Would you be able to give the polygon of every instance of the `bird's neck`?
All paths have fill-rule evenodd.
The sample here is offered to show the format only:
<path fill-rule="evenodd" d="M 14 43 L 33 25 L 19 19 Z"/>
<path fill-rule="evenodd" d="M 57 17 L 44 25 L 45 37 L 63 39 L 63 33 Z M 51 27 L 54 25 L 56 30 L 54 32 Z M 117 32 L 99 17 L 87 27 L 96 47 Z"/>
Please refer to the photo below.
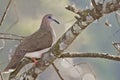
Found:
<path fill-rule="evenodd" d="M 50 22 L 43 20 L 42 22 L 39 30 L 48 31 L 50 32 L 53 38 L 53 43 L 55 41 L 56 37 L 54 29 L 50 26 Z"/>
<path fill-rule="evenodd" d="M 40 27 L 40 30 L 45 30 L 50 31 L 51 29 L 50 22 L 46 20 L 43 20 Z"/>

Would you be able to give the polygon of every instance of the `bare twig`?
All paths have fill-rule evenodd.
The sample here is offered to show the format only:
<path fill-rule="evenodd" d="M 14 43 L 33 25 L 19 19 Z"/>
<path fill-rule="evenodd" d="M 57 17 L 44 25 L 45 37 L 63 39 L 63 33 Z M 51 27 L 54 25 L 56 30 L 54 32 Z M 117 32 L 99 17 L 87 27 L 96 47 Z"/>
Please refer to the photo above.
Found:
<path fill-rule="evenodd" d="M 94 7 L 95 8 L 97 8 L 97 4 L 96 4 L 95 0 L 91 0 L 92 4 Z"/>
<path fill-rule="evenodd" d="M 3 80 L 3 77 L 0 71 L 0 74 L 1 80 Z"/>
<path fill-rule="evenodd" d="M 2 25 L 3 21 L 4 20 L 8 10 L 10 5 L 12 1 L 13 0 L 9 0 L 9 2 L 4 12 L 0 22 L 0 27 Z"/>
<path fill-rule="evenodd" d="M 5 36 L 6 35 L 16 37 L 25 38 L 22 36 L 9 33 L 0 33 L 0 35 L 4 35 Z"/>
<path fill-rule="evenodd" d="M 115 17 L 119 26 L 120 26 L 120 22 L 118 18 L 119 17 L 117 13 L 115 13 Z M 120 29 L 118 29 L 114 34 L 113 32 L 113 36 L 120 31 Z"/>
<path fill-rule="evenodd" d="M 22 41 L 24 37 L 22 36 L 17 35 L 8 33 L 0 33 L 1 36 L 0 39 L 2 39 L 3 46 L 1 48 L 0 46 L 0 50 L 4 48 L 5 46 L 5 40 L 4 42 L 5 38 L 7 40 L 16 40 L 21 42 Z M 19 38 L 11 38 L 13 37 L 21 37 Z M 11 37 L 4 37 L 6 36 L 13 36 Z"/>
<path fill-rule="evenodd" d="M 116 55 L 112 55 L 107 53 L 97 53 L 83 52 L 69 52 L 64 54 L 63 54 L 58 58 L 73 58 L 77 57 L 75 58 L 79 57 L 78 58 L 82 57 L 91 58 L 102 58 L 111 60 L 120 61 L 120 56 Z"/>
<path fill-rule="evenodd" d="M 12 40 L 15 40 L 20 41 L 24 39 L 21 39 L 13 38 L 5 37 L 0 37 L 0 39 Z"/>
<path fill-rule="evenodd" d="M 8 33 L 0 33 L 0 35 L 2 35 L 4 37 L 0 37 L 0 39 L 4 39 L 11 40 L 16 40 L 20 41 L 23 40 L 24 37 L 22 36 L 17 35 Z M 9 36 L 16 37 L 20 37 L 20 39 L 17 38 L 5 37 L 4 36 Z"/>
<path fill-rule="evenodd" d="M 2 44 L 3 44 L 0 48 L 1 51 L 5 46 L 5 42 L 3 38 L 2 40 Z"/>
<path fill-rule="evenodd" d="M 119 53 L 120 55 L 120 43 L 118 43 L 112 42 L 113 45 Z"/>
<path fill-rule="evenodd" d="M 18 12 L 16 8 L 16 3 L 14 1 L 13 4 L 15 9 L 16 19 L 17 20 L 13 23 L 12 23 L 6 31 L 9 31 L 14 25 L 18 23 L 19 19 Z"/>
<path fill-rule="evenodd" d="M 58 75 L 61 80 L 64 80 L 59 72 L 59 68 L 58 70 L 54 63 L 52 63 L 52 65 Z"/>
<path fill-rule="evenodd" d="M 118 17 L 120 17 L 120 16 L 116 11 L 115 16 L 118 24 L 120 27 L 120 22 Z"/>

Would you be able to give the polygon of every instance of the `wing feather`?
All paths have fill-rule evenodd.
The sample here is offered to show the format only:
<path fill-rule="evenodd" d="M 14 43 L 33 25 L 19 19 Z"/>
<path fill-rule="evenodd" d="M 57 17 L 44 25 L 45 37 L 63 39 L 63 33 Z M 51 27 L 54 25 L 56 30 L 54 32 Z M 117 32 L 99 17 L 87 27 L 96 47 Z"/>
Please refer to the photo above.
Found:
<path fill-rule="evenodd" d="M 5 69 L 4 71 L 7 71 L 9 69 L 15 69 L 17 64 L 20 62 L 18 61 L 22 61 L 21 60 L 27 52 L 32 52 L 40 50 L 47 48 L 51 46 L 53 41 L 52 39 L 52 35 L 51 35 L 50 31 L 46 32 L 43 30 L 39 31 L 38 31 L 33 34 L 30 36 L 26 37 L 16 49 L 16 50 L 13 56 L 12 57 L 12 58 L 8 65 Z"/>

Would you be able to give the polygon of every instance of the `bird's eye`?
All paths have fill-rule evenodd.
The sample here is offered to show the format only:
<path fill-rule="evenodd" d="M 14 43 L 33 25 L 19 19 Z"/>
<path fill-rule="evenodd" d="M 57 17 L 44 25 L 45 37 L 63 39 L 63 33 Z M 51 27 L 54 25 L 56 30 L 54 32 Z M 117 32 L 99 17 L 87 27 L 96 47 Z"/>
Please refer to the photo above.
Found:
<path fill-rule="evenodd" d="M 49 19 L 51 19 L 51 16 L 48 16 Z"/>

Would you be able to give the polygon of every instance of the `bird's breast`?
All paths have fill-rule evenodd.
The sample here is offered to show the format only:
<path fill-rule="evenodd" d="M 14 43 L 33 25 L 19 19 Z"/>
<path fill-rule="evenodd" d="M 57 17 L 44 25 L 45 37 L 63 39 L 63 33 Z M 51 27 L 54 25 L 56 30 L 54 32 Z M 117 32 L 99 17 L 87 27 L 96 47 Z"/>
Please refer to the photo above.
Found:
<path fill-rule="evenodd" d="M 24 56 L 31 58 L 41 58 L 42 54 L 46 52 L 51 48 L 49 47 L 50 48 L 46 48 L 42 50 L 33 52 L 26 53 L 26 55 Z"/>

